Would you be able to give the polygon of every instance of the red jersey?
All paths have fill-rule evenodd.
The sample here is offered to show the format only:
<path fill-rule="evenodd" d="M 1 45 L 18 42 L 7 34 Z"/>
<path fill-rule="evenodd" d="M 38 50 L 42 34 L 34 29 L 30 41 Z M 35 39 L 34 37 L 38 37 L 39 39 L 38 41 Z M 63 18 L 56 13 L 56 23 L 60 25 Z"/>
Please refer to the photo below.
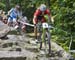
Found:
<path fill-rule="evenodd" d="M 34 14 L 35 17 L 36 15 L 35 21 L 37 24 L 38 20 L 41 20 L 41 22 L 45 22 L 46 21 L 44 17 L 45 16 L 42 16 L 42 11 L 39 10 L 41 9 L 37 9 Z M 43 13 L 43 15 L 47 14 L 50 16 L 50 12 L 47 8 Z"/>
<path fill-rule="evenodd" d="M 42 14 L 42 10 L 41 12 L 40 9 L 37 9 L 35 13 L 34 12 L 34 16 L 38 16 Z M 46 14 L 50 15 L 50 12 L 47 8 L 44 12 L 44 14 Z"/>

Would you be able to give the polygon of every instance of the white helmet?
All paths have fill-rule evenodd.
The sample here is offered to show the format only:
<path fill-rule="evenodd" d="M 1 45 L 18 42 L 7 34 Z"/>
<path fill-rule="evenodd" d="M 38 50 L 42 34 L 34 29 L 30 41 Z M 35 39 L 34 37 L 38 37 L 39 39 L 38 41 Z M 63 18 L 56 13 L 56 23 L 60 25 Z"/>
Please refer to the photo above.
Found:
<path fill-rule="evenodd" d="M 44 4 L 40 4 L 42 5 L 38 8 L 42 11 L 45 11 L 46 9 L 46 5 Z"/>

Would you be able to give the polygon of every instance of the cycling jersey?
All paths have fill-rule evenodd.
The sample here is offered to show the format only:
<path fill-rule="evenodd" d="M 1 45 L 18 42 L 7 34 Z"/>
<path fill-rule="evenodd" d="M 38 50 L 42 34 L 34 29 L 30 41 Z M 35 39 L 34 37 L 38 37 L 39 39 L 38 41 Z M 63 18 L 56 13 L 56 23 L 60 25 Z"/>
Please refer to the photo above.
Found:
<path fill-rule="evenodd" d="M 18 10 L 17 12 L 15 8 L 12 8 L 10 11 L 10 17 L 13 18 L 17 18 L 18 14 Z"/>
<path fill-rule="evenodd" d="M 14 19 L 16 22 L 17 17 L 21 16 L 20 12 L 14 8 L 12 8 L 8 13 L 9 16 L 8 21 L 8 22 L 12 22 Z"/>
<path fill-rule="evenodd" d="M 45 14 L 46 16 L 46 14 L 50 16 L 50 13 L 48 9 L 46 9 L 43 13 L 43 14 L 42 16 L 42 11 L 39 10 L 41 9 L 37 9 L 34 14 L 35 17 L 36 15 L 36 18 L 34 19 L 37 24 L 39 20 L 43 23 L 43 22 L 47 22 L 46 21 L 44 17 Z"/>

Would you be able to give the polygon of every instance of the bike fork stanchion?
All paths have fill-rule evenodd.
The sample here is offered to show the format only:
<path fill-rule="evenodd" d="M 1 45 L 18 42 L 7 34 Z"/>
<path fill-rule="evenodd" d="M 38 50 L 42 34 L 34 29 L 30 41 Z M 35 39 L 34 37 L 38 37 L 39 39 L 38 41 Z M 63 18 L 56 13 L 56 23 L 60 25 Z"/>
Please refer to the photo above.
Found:
<path fill-rule="evenodd" d="M 38 39 L 40 43 L 40 45 L 39 49 L 41 50 L 42 46 L 42 42 L 41 35 L 42 35 L 41 31 L 39 31 L 39 35 Z"/>
<path fill-rule="evenodd" d="M 46 33 L 46 29 L 43 29 L 43 38 L 45 50 L 45 54 L 47 54 L 47 41 L 46 38 L 47 40 L 46 36 L 47 37 Z"/>
<path fill-rule="evenodd" d="M 49 50 L 49 55 L 51 52 L 51 41 L 50 43 L 51 39 L 51 36 L 48 40 Z"/>
<path fill-rule="evenodd" d="M 49 54 L 51 54 L 51 34 L 49 28 L 48 31 L 49 32 L 48 35 L 48 40 L 49 50 Z"/>
<path fill-rule="evenodd" d="M 44 39 L 45 50 L 45 54 L 47 54 L 47 41 Z"/>
<path fill-rule="evenodd" d="M 41 38 L 42 34 L 41 31 L 39 36 L 40 46 L 40 51 L 42 48 L 42 36 Z"/>

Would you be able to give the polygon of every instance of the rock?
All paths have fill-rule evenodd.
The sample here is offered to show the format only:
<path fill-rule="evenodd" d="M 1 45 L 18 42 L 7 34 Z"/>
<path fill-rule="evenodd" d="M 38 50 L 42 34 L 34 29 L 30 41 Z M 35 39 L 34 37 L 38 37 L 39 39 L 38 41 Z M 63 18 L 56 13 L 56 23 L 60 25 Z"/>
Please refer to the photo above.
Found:
<path fill-rule="evenodd" d="M 2 22 L 0 20 L 0 38 L 5 37 L 8 33 L 10 30 L 8 26 Z"/>
<path fill-rule="evenodd" d="M 11 58 L 11 57 L 14 58 L 24 57 L 31 58 L 36 57 L 36 54 L 28 51 L 26 50 L 20 52 L 18 51 L 0 51 L 0 58 Z M 2 59 L 0 59 L 0 60 L 1 60 Z"/>
<path fill-rule="evenodd" d="M 13 45 L 13 43 L 6 43 L 2 45 L 3 48 L 10 47 L 14 46 Z"/>
<path fill-rule="evenodd" d="M 30 44 L 32 44 L 36 45 L 37 44 L 36 41 L 30 41 Z"/>
<path fill-rule="evenodd" d="M 21 48 L 16 48 L 16 51 L 21 51 Z"/>
<path fill-rule="evenodd" d="M 59 46 L 56 45 L 58 44 L 54 44 L 52 41 L 52 52 L 51 54 L 52 56 L 49 55 L 48 57 L 48 54 L 45 53 L 44 45 L 42 49 L 43 50 L 39 50 L 39 44 L 33 44 L 33 40 L 35 40 L 26 36 L 18 35 L 8 35 L 6 36 L 10 39 L 5 40 L 1 40 L 0 38 L 0 60 L 66 60 L 64 57 L 65 57 L 67 56 L 65 55 L 64 54 L 63 50 L 64 51 L 61 47 L 60 49 L 59 47 Z M 63 54 L 63 58 L 61 55 L 61 54 Z M 54 51 L 53 49 L 54 47 L 55 49 Z M 56 49 L 58 48 L 59 48 L 59 49 Z"/>
<path fill-rule="evenodd" d="M 66 52 L 62 47 L 55 43 L 51 41 L 51 45 L 54 50 L 57 51 L 58 56 L 61 57 L 65 58 L 66 59 L 70 59 L 72 57 L 70 53 Z"/>

